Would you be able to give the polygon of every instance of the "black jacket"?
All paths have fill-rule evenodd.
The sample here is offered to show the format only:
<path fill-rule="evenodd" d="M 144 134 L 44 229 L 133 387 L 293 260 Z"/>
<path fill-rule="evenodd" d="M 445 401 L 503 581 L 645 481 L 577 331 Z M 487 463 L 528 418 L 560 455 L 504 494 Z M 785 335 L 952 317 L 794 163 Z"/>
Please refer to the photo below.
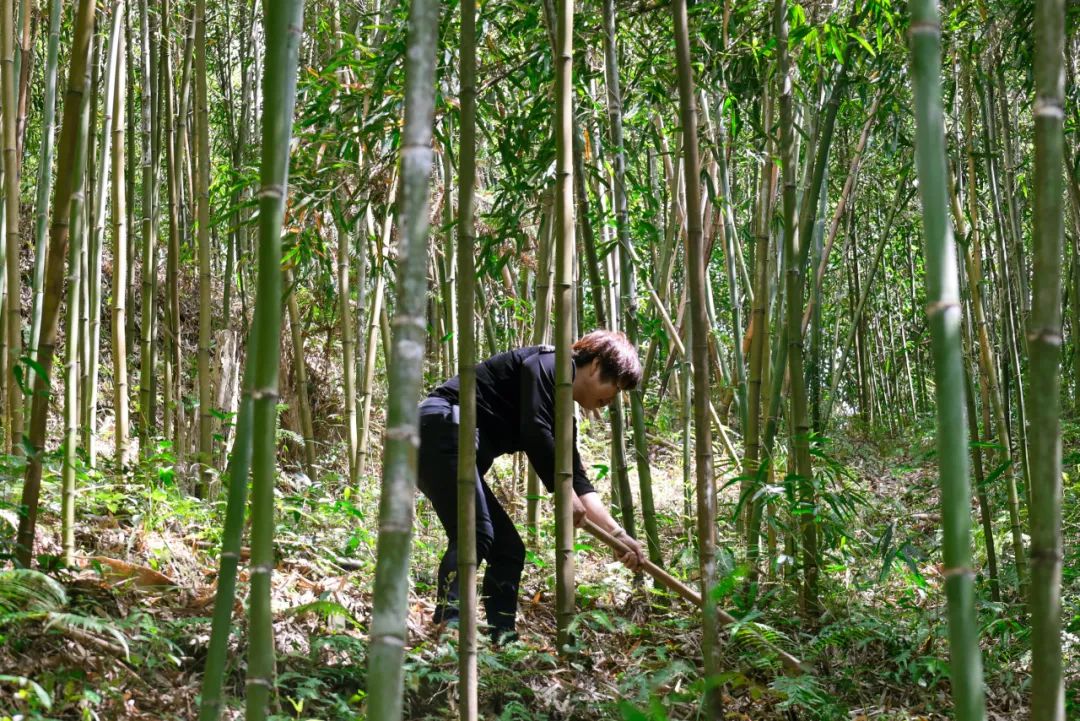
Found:
<path fill-rule="evenodd" d="M 476 390 L 477 428 L 479 437 L 477 467 L 486 470 L 496 456 L 519 451 L 526 453 L 538 476 L 548 490 L 554 493 L 555 352 L 553 346 L 530 346 L 498 354 L 478 364 Z M 595 491 L 588 479 L 576 446 L 576 420 L 574 424 L 573 487 L 578 496 Z M 444 398 L 454 404 L 459 402 L 460 380 L 455 376 L 433 390 L 430 396 Z"/>

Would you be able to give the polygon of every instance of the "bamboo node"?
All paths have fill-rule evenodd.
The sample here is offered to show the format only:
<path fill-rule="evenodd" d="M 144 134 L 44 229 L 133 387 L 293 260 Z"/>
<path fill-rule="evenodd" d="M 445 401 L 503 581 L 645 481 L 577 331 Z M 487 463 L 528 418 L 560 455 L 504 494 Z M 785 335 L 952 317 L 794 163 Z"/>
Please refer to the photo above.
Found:
<path fill-rule="evenodd" d="M 273 564 L 257 564 L 250 566 L 251 575 L 261 574 L 265 574 L 270 575 L 273 570 Z"/>
<path fill-rule="evenodd" d="M 269 184 L 263 186 L 258 193 L 259 198 L 265 198 L 280 199 L 284 197 L 285 193 L 285 186 L 282 184 Z"/>
<path fill-rule="evenodd" d="M 1033 108 L 1033 116 L 1036 118 L 1048 118 L 1058 120 L 1063 120 L 1064 116 L 1063 105 L 1061 99 L 1054 97 L 1037 96 Z"/>
<path fill-rule="evenodd" d="M 380 643 L 403 648 L 405 645 L 405 639 L 397 636 L 385 634 L 372 637 L 372 643 Z"/>
<path fill-rule="evenodd" d="M 925 306 L 925 311 L 927 316 L 930 317 L 943 313 L 951 309 L 959 309 L 959 303 L 955 301 L 939 301 L 934 303 L 930 303 Z"/>
<path fill-rule="evenodd" d="M 909 28 L 909 35 L 924 34 L 930 34 L 940 36 L 941 32 L 940 21 L 913 21 Z"/>
<path fill-rule="evenodd" d="M 975 573 L 974 569 L 967 567 L 955 567 L 942 570 L 942 576 L 946 579 L 958 576 L 969 576 L 974 577 Z"/>
<path fill-rule="evenodd" d="M 1060 347 L 1063 342 L 1062 335 L 1060 331 L 1053 329 L 1036 329 L 1027 333 L 1027 338 L 1030 343 L 1042 343 L 1056 347 Z"/>
<path fill-rule="evenodd" d="M 248 686 L 262 686 L 268 689 L 272 688 L 271 682 L 265 678 L 260 677 L 256 678 L 251 678 L 247 679 L 246 684 Z"/>
<path fill-rule="evenodd" d="M 387 440 L 406 441 L 413 445 L 419 445 L 419 436 L 415 426 L 411 424 L 406 424 L 385 429 L 385 436 Z"/>
<path fill-rule="evenodd" d="M 423 316 L 407 314 L 396 314 L 392 322 L 393 327 L 411 327 L 426 331 L 426 320 Z M 407 341 L 413 343 L 422 347 L 422 344 L 412 341 Z"/>

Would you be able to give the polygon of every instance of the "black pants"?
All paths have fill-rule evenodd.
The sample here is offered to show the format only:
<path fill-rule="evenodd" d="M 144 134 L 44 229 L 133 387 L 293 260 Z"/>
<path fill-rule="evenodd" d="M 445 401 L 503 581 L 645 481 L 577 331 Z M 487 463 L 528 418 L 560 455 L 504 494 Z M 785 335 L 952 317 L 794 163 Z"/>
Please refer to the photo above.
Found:
<path fill-rule="evenodd" d="M 457 499 L 458 428 L 450 402 L 440 398 L 427 398 L 420 406 L 420 437 L 418 487 L 430 501 L 448 536 L 448 546 L 438 569 L 438 596 L 435 614 L 435 622 L 456 618 L 458 613 L 459 587 L 457 575 L 458 506 Z M 488 622 L 496 633 L 514 630 L 520 581 L 526 556 L 525 547 L 512 521 L 482 477 L 494 460 L 478 433 L 476 488 L 476 541 L 477 559 L 486 563 L 482 592 L 482 598 Z"/>

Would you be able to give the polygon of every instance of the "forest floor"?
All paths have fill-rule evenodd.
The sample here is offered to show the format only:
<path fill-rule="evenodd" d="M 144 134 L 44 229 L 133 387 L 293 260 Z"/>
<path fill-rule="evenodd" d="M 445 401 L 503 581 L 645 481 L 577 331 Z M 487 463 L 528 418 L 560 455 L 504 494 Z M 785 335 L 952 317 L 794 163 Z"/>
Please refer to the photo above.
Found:
<path fill-rule="evenodd" d="M 743 568 L 727 549 L 739 547 L 730 523 L 733 489 L 723 492 L 718 601 L 741 619 L 739 633 L 723 635 L 723 695 L 728 719 L 944 719 L 950 716 L 947 649 L 932 428 L 911 429 L 902 439 L 871 438 L 854 430 L 817 449 L 815 463 L 821 474 L 824 613 L 812 623 L 800 619 L 797 595 L 783 565 L 763 581 L 755 606 L 746 607 Z M 19 610 L 0 594 L 0 719 L 195 719 L 208 639 L 222 507 L 195 500 L 178 489 L 167 452 L 145 465 L 122 487 L 94 474 L 82 479 L 77 537 L 81 567 L 48 571 L 63 586 L 63 597 Z M 482 635 L 479 662 L 482 719 L 686 719 L 698 717 L 702 692 L 699 617 L 689 605 L 637 580 L 595 542 L 579 533 L 576 649 L 561 659 L 554 645 L 552 530 L 548 521 L 540 530 L 538 551 L 531 552 L 521 595 L 520 641 L 494 649 Z M 278 491 L 278 563 L 273 582 L 279 699 L 276 719 L 363 719 L 367 637 L 376 540 L 377 482 L 352 495 L 339 493 L 342 481 L 332 473 L 315 482 L 302 474 L 284 474 Z M 443 544 L 441 528 L 425 501 L 418 502 L 404 695 L 406 719 L 456 719 L 456 637 L 431 623 L 435 569 Z M 1009 544 L 1004 534 L 997 540 L 1005 601 L 993 604 L 980 571 L 979 604 L 989 719 L 1017 719 L 1025 707 L 1029 627 L 1017 595 Z M 1063 602 L 1070 718 L 1080 717 L 1080 448 L 1076 427 L 1067 425 Z M 683 477 L 675 443 L 656 445 L 657 503 L 664 558 L 669 568 L 693 586 L 696 572 L 683 518 Z M 241 572 L 226 690 L 233 700 L 225 717 L 240 718 L 246 650 L 246 571 Z M 46 482 L 37 551 L 47 562 L 59 553 L 56 463 Z M 798 677 L 784 676 L 762 638 L 801 657 L 814 671 Z M 14 501 L 18 469 L 0 469 L 0 500 Z M 585 455 L 603 458 L 604 440 L 595 427 Z M 2 510 L 0 543 L 10 542 L 11 510 Z M 1007 513 L 996 505 L 996 529 L 1007 529 Z M 992 496 L 1004 499 L 1004 490 L 994 481 Z M 975 547 L 983 548 L 982 533 L 975 527 Z M 507 477 L 509 465 L 497 467 L 495 476 Z"/>

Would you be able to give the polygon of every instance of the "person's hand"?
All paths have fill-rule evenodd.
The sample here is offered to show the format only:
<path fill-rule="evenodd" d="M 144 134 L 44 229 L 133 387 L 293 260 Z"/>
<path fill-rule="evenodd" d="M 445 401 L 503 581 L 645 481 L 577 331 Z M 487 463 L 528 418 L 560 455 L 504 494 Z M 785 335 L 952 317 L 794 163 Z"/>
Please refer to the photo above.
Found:
<path fill-rule="evenodd" d="M 624 553 L 616 552 L 617 559 L 625 565 L 632 571 L 636 571 L 644 565 L 645 557 L 642 545 L 621 528 L 617 528 L 612 535 L 628 550 Z"/>
<path fill-rule="evenodd" d="M 576 529 L 582 527 L 586 518 L 586 510 L 584 505 L 580 499 L 576 494 L 572 494 L 572 498 L 573 510 L 572 508 L 573 521 L 573 525 Z"/>

